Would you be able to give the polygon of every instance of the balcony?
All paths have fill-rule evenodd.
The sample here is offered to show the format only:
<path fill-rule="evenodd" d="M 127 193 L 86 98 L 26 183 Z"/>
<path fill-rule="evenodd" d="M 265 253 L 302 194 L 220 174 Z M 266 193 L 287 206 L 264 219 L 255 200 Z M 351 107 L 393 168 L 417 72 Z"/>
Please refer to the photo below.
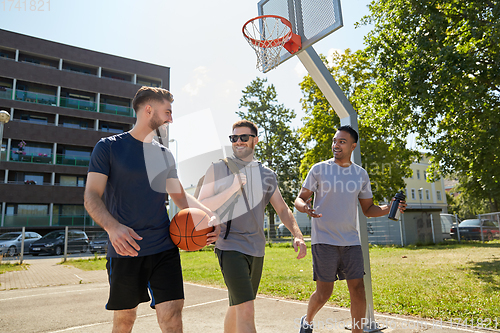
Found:
<path fill-rule="evenodd" d="M 4 222 L 4 227 L 20 227 L 24 226 L 28 227 L 37 226 L 50 226 L 50 215 L 19 215 L 6 215 Z"/>
<path fill-rule="evenodd" d="M 134 114 L 133 109 L 134 108 L 122 106 L 102 103 L 100 105 L 100 112 L 103 113 L 119 115 L 125 116 L 134 117 Z"/>
<path fill-rule="evenodd" d="M 1 99 L 5 99 L 12 100 L 13 90 L 9 88 L 0 87 L 0 97 Z"/>
<path fill-rule="evenodd" d="M 66 98 L 61 97 L 60 100 L 60 105 L 61 107 L 90 111 L 97 111 L 97 104 L 94 102 L 86 100 L 82 100 L 73 98 L 66 97 Z"/>
<path fill-rule="evenodd" d="M 28 91 L 18 90 L 16 92 L 16 100 L 32 103 L 51 105 L 56 106 L 57 104 L 57 96 L 53 95 L 38 93 Z"/>
<path fill-rule="evenodd" d="M 4 222 L 4 227 L 20 227 L 27 226 L 25 227 L 42 226 L 50 226 L 50 215 L 19 215 L 6 215 Z M 87 215 L 54 215 L 52 223 L 53 226 L 91 226 L 95 224 L 91 217 Z"/>
<path fill-rule="evenodd" d="M 89 165 L 90 159 L 90 155 L 89 157 L 73 155 L 57 154 L 56 157 L 56 164 L 61 165 L 79 166 L 83 166 L 88 167 Z"/>
<path fill-rule="evenodd" d="M 52 164 L 52 155 L 50 154 L 38 153 L 27 153 L 23 151 L 12 151 L 10 158 L 10 161 L 21 162 L 31 163 Z"/>
<path fill-rule="evenodd" d="M 93 220 L 92 219 L 89 215 L 54 215 L 53 217 L 53 221 L 52 225 L 67 226 L 88 226 L 95 225 Z"/>

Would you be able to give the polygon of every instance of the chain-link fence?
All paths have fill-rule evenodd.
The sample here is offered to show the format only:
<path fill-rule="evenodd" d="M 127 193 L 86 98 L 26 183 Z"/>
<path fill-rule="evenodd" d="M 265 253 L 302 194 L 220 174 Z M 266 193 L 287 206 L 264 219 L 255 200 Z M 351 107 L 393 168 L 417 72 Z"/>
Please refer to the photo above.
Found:
<path fill-rule="evenodd" d="M 51 256 L 57 256 L 65 258 L 74 257 L 89 256 L 96 253 L 106 253 L 108 241 L 106 232 L 98 229 L 84 230 L 80 228 L 67 227 L 55 228 L 50 230 L 36 231 L 26 227 L 9 228 L 9 231 L 3 232 L 0 236 L 0 257 L 2 261 L 19 261 L 21 264 L 26 257 Z"/>

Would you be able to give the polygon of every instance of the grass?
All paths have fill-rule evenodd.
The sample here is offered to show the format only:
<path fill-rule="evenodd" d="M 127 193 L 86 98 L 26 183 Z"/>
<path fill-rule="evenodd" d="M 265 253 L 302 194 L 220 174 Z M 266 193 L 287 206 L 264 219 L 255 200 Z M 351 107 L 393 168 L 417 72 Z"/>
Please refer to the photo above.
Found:
<path fill-rule="evenodd" d="M 65 262 L 61 262 L 60 264 L 67 265 L 71 265 L 82 270 L 86 271 L 101 270 L 105 270 L 106 268 L 106 258 L 95 255 L 95 257 L 90 259 L 85 259 L 69 260 Z"/>
<path fill-rule="evenodd" d="M 6 272 L 23 270 L 27 269 L 28 264 L 21 264 L 17 263 L 13 264 L 9 263 L 1 263 L 0 266 L 0 274 L 2 274 Z"/>
<path fill-rule="evenodd" d="M 460 244 L 455 241 L 450 241 L 439 245 L 429 246 L 389 247 L 371 246 L 370 254 L 374 307 L 375 311 L 428 318 L 441 319 L 448 321 L 454 318 L 490 319 L 492 323 L 500 321 L 500 240 L 487 243 L 469 242 Z M 276 244 L 266 247 L 264 270 L 259 293 L 272 296 L 300 300 L 308 300 L 315 288 L 315 284 L 312 280 L 312 259 L 309 245 L 307 258 L 296 260 L 296 254 L 289 244 Z M 216 256 L 210 248 L 201 251 L 181 253 L 184 279 L 191 282 L 220 287 L 225 287 Z M 330 304 L 345 307 L 350 307 L 349 295 L 345 280 L 336 283 Z M 67 262 L 73 264 L 77 262 L 86 262 L 105 270 L 105 259 L 93 259 Z"/>

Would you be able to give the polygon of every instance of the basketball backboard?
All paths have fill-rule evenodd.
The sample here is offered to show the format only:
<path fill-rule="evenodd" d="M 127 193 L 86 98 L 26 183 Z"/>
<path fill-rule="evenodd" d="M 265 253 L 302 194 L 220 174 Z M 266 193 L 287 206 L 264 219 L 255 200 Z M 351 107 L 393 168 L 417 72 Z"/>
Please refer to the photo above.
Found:
<path fill-rule="evenodd" d="M 302 43 L 302 47 L 300 52 L 332 33 L 343 26 L 340 0 L 261 0 L 258 4 L 258 15 L 277 15 L 286 18 L 292 25 L 292 32 L 301 36 Z M 282 49 L 280 56 L 280 64 L 293 56 L 286 49 Z M 263 70 L 266 72 L 271 69 Z"/>

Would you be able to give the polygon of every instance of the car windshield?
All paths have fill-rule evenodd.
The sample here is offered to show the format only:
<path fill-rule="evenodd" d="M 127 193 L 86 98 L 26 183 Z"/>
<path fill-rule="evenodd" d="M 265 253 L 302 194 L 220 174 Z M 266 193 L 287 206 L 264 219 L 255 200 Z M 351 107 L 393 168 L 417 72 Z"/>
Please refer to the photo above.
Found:
<path fill-rule="evenodd" d="M 4 234 L 0 236 L 0 240 L 14 240 L 18 238 L 19 234 L 15 233 L 8 233 Z"/>
<path fill-rule="evenodd" d="M 479 220 L 477 219 L 472 219 L 470 220 L 464 220 L 464 221 L 460 223 L 460 227 L 465 226 L 479 226 Z"/>
<path fill-rule="evenodd" d="M 56 239 L 60 237 L 60 236 L 64 236 L 64 232 L 52 232 L 42 237 L 45 239 Z"/>

